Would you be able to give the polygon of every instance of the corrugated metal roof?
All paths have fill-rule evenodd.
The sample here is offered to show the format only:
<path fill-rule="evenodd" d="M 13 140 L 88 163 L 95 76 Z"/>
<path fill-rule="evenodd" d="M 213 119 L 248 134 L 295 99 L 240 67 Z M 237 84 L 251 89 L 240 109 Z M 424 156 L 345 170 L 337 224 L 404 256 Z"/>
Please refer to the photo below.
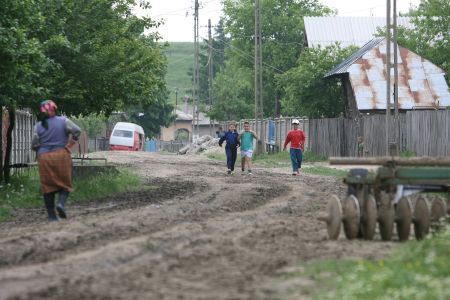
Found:
<path fill-rule="evenodd" d="M 384 38 L 374 38 L 345 60 L 333 69 L 327 73 L 324 77 L 325 78 L 331 77 L 343 74 L 348 72 L 348 68 L 357 60 L 361 58 L 366 53 L 371 50 L 384 40 Z"/>
<path fill-rule="evenodd" d="M 304 17 L 305 29 L 308 43 L 308 47 L 321 46 L 327 46 L 339 42 L 344 47 L 352 45 L 360 47 L 366 44 L 368 41 L 373 39 L 378 27 L 383 29 L 386 25 L 386 18 L 382 17 L 341 17 L 336 16 L 332 17 Z M 408 28 L 413 28 L 409 17 L 398 17 L 397 22 L 398 26 L 402 26 Z"/>
<path fill-rule="evenodd" d="M 398 64 L 398 91 L 399 109 L 442 108 L 450 106 L 450 95 L 447 84 L 444 77 L 445 73 L 444 71 L 427 60 L 403 47 L 399 46 L 397 58 Z M 358 109 L 361 110 L 386 110 L 386 42 L 384 38 L 376 38 L 368 43 L 327 74 L 325 77 L 331 77 L 345 73 L 349 73 L 349 78 L 354 94 Z M 393 69 L 391 69 L 391 79 L 393 83 Z M 393 61 L 394 54 L 391 52 L 391 64 Z M 391 96 L 391 103 L 393 103 L 393 96 Z M 393 45 L 391 45 L 391 51 L 393 50 Z M 392 83 L 391 90 L 393 90 Z"/>
<path fill-rule="evenodd" d="M 187 105 L 189 106 L 185 107 L 185 111 L 178 109 L 176 111 L 176 120 L 181 121 L 193 121 L 193 115 L 190 113 L 187 112 L 193 112 L 193 106 L 191 105 Z M 209 125 L 210 123 L 210 118 L 206 116 L 206 114 L 202 112 L 200 112 L 199 115 L 199 125 Z"/>

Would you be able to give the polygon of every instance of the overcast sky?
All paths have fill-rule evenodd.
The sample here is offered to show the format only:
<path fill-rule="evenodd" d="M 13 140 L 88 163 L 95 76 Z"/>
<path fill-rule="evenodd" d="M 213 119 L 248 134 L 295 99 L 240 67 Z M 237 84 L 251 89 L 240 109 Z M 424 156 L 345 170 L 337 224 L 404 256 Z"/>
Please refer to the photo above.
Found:
<path fill-rule="evenodd" d="M 158 32 L 163 36 L 164 41 L 193 41 L 194 38 L 193 29 L 194 24 L 193 15 L 194 0 L 150 0 L 152 7 L 149 14 L 153 19 L 161 19 L 166 23 L 158 28 Z M 384 17 L 386 13 L 386 0 L 319 0 L 324 4 L 338 10 L 338 15 L 345 16 L 380 16 Z M 217 24 L 221 14 L 222 0 L 199 0 L 201 8 L 199 12 L 200 30 L 200 38 L 207 38 L 207 27 L 208 19 L 210 19 L 213 25 Z M 408 11 L 410 5 L 417 5 L 421 0 L 399 0 L 397 4 L 399 13 Z M 142 14 L 141 10 L 137 9 L 137 14 Z"/>

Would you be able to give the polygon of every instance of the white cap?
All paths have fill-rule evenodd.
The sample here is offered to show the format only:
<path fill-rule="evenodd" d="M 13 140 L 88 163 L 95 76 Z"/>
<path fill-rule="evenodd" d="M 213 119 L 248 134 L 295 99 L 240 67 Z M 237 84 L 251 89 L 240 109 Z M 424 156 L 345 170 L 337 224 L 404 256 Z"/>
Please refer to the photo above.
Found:
<path fill-rule="evenodd" d="M 292 124 L 299 124 L 299 120 L 297 119 L 293 119 L 292 122 Z"/>

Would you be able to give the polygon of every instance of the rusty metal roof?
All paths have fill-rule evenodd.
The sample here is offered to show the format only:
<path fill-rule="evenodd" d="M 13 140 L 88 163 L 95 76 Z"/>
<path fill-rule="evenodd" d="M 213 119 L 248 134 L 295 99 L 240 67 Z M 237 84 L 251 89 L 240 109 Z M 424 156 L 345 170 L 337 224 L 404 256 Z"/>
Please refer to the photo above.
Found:
<path fill-rule="evenodd" d="M 384 38 L 374 38 L 363 46 L 349 57 L 333 69 L 327 73 L 324 77 L 325 78 L 331 77 L 338 76 L 342 74 L 348 73 L 348 68 L 365 54 L 369 51 L 371 50 L 384 40 Z"/>
<path fill-rule="evenodd" d="M 304 17 L 304 22 L 308 45 L 308 47 L 322 46 L 323 47 L 339 42 L 344 47 L 352 45 L 360 47 L 364 45 L 370 40 L 374 38 L 378 28 L 385 28 L 386 24 L 386 17 L 352 17 L 330 16 L 328 17 Z M 413 28 L 413 24 L 410 21 L 410 17 L 397 17 L 397 25 L 408 28 Z"/>
<path fill-rule="evenodd" d="M 407 49 L 399 45 L 397 58 L 398 62 L 398 91 L 399 109 L 441 108 L 450 107 L 450 95 L 444 75 L 444 71 L 427 60 Z M 376 38 L 369 42 L 324 76 L 328 78 L 348 73 L 354 96 L 359 110 L 369 110 L 386 109 L 386 42 L 384 38 Z M 391 79 L 393 84 L 393 69 L 391 69 Z M 391 52 L 391 64 L 393 62 L 393 53 Z M 391 96 L 391 103 L 393 103 L 393 96 Z M 393 50 L 393 45 L 391 45 L 391 51 Z"/>

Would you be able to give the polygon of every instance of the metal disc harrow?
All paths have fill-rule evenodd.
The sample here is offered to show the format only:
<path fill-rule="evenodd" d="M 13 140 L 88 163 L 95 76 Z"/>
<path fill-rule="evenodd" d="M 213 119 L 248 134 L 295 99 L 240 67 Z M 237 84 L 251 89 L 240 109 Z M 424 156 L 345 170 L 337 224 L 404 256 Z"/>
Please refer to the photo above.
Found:
<path fill-rule="evenodd" d="M 371 241 L 375 236 L 377 222 L 381 239 L 387 241 L 391 240 L 395 231 L 400 241 L 409 240 L 412 226 L 417 240 L 423 239 L 429 233 L 431 225 L 439 225 L 450 213 L 450 158 L 412 159 L 389 157 L 376 159 L 333 158 L 329 161 L 333 164 L 376 164 L 383 165 L 374 173 L 370 173 L 365 169 L 351 169 L 344 181 L 348 187 L 347 198 L 341 199 L 335 195 L 330 197 L 325 213 L 318 218 L 326 223 L 329 238 L 334 240 L 339 237 L 342 225 L 345 236 L 349 239 L 361 238 Z M 427 196 L 429 192 L 445 192 L 449 195 L 447 201 L 437 196 Z"/>

